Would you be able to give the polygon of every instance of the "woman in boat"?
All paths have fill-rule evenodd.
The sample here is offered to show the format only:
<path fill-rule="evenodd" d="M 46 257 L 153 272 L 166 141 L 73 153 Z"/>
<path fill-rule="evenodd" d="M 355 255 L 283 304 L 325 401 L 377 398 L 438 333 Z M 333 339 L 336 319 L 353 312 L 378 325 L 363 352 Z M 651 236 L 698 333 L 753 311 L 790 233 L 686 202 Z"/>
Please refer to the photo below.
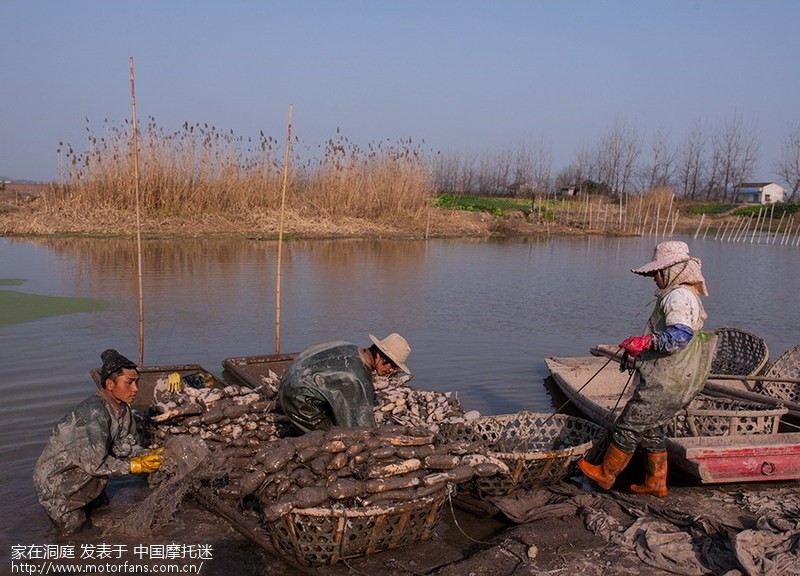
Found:
<path fill-rule="evenodd" d="M 663 426 L 691 401 L 703 387 L 710 371 L 716 344 L 716 336 L 702 330 L 706 316 L 700 297 L 708 295 L 700 259 L 690 256 L 687 244 L 679 241 L 669 241 L 658 244 L 651 262 L 630 271 L 640 275 L 653 278 L 657 286 L 655 307 L 642 336 L 632 336 L 620 343 L 624 361 L 635 365 L 638 381 L 634 394 L 623 410 L 612 433 L 612 442 L 600 464 L 592 464 L 584 459 L 578 463 L 583 474 L 605 489 L 610 489 L 618 476 L 628 465 L 637 446 L 646 453 L 646 477 L 644 483 L 630 486 L 633 492 L 663 497 L 668 495 L 667 480 L 667 456 Z"/>
<path fill-rule="evenodd" d="M 374 402 L 373 373 L 383 376 L 393 375 L 401 371 L 410 375 L 410 371 L 405 362 L 410 354 L 410 347 L 405 339 L 395 332 L 381 340 L 369 333 L 372 344 L 369 348 L 362 348 L 347 342 L 337 341 L 312 346 L 307 348 L 297 356 L 281 378 L 279 389 L 279 399 L 284 412 L 302 433 L 314 430 L 327 430 L 333 426 L 350 427 L 376 425 L 373 413 Z"/>
<path fill-rule="evenodd" d="M 100 384 L 98 392 L 77 405 L 57 423 L 35 467 L 33 478 L 39 501 L 61 534 L 70 534 L 92 526 L 86 512 L 107 501 L 104 493 L 109 477 L 157 471 L 161 464 L 161 449 L 147 453 L 139 444 L 136 426 L 130 405 L 137 393 L 139 374 L 137 365 L 111 348 L 101 354 L 103 362 L 100 372 Z"/>

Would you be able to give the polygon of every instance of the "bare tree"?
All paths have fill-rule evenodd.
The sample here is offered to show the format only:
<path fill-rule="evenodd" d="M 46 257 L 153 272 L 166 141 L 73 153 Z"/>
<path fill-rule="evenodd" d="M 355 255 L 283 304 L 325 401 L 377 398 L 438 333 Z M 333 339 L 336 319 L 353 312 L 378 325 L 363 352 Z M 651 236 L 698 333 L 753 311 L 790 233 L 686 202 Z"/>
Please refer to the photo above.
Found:
<path fill-rule="evenodd" d="M 545 193 L 549 190 L 551 182 L 552 158 L 550 149 L 542 143 L 533 146 L 523 141 L 517 150 L 515 165 L 515 173 L 514 182 L 519 192 L 529 195 Z"/>
<path fill-rule="evenodd" d="M 478 159 L 477 180 L 477 190 L 479 194 L 486 195 L 501 195 L 506 193 L 508 189 L 513 171 L 513 155 L 509 147 L 505 147 L 493 155 L 485 151 Z"/>
<path fill-rule="evenodd" d="M 794 202 L 800 188 L 800 122 L 796 122 L 791 126 L 787 135 L 784 148 L 780 159 L 776 165 L 776 169 L 779 176 L 787 182 L 790 188 L 790 194 L 787 200 L 789 202 Z"/>
<path fill-rule="evenodd" d="M 641 151 L 641 139 L 635 131 L 622 122 L 617 122 L 615 126 L 610 133 L 601 139 L 596 148 L 595 157 L 596 174 L 598 182 L 607 184 L 613 191 L 621 194 L 625 192 L 628 187 L 634 172 L 635 163 Z"/>
<path fill-rule="evenodd" d="M 453 151 L 437 155 L 432 167 L 434 187 L 437 193 L 452 193 L 461 194 L 474 193 L 477 189 L 477 181 L 474 168 L 475 158 L 474 153 L 467 152 L 461 153 Z"/>
<path fill-rule="evenodd" d="M 679 183 L 685 197 L 694 199 L 700 191 L 703 185 L 702 180 L 706 169 L 705 162 L 705 149 L 707 144 L 702 129 L 698 126 L 691 131 L 687 139 L 680 148 L 677 172 Z"/>
<path fill-rule="evenodd" d="M 650 149 L 650 162 L 642 167 L 640 181 L 640 188 L 643 190 L 652 190 L 661 186 L 672 186 L 672 181 L 675 170 L 675 163 L 678 153 L 677 151 L 671 151 L 668 144 L 669 138 L 666 132 L 660 130 L 654 135 Z"/>
<path fill-rule="evenodd" d="M 741 118 L 738 114 L 734 114 L 732 120 L 726 123 L 722 131 L 718 132 L 712 140 L 712 155 L 714 159 L 715 175 L 722 192 L 722 201 L 727 203 L 729 190 L 734 186 L 750 178 L 758 156 L 758 147 L 754 130 L 747 131 L 742 125 Z"/>

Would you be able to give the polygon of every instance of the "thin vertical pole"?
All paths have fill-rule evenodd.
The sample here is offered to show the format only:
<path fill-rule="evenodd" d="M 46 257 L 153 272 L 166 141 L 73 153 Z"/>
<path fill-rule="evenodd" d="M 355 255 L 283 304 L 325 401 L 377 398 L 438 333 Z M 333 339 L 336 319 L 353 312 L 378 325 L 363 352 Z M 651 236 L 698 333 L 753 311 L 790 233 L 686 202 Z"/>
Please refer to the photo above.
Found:
<path fill-rule="evenodd" d="M 780 219 L 773 237 L 772 242 L 773 246 L 776 243 L 785 214 L 786 213 L 782 213 Z"/>
<path fill-rule="evenodd" d="M 288 123 L 284 163 L 284 171 L 282 185 L 279 227 L 278 247 L 276 281 L 276 304 L 275 347 L 275 353 L 280 355 L 280 330 L 281 308 L 280 302 L 281 292 L 281 272 L 283 235 L 286 191 L 288 179 L 291 142 L 292 118 L 292 113 L 293 107 L 290 103 L 288 114 Z"/>
<path fill-rule="evenodd" d="M 139 175 L 138 154 L 138 128 L 136 114 L 135 85 L 134 74 L 134 58 L 130 56 L 129 61 L 132 117 L 132 140 L 134 177 L 137 253 L 138 279 L 138 318 L 139 340 L 139 366 L 142 366 L 144 362 L 144 324 L 143 301 L 143 277 L 141 235 L 140 208 Z"/>
<path fill-rule="evenodd" d="M 754 227 L 753 234 L 751 238 L 751 244 L 754 243 L 755 238 L 758 231 L 760 220 L 761 222 L 762 208 L 759 208 L 758 214 L 756 220 Z"/>
<path fill-rule="evenodd" d="M 700 231 L 701 231 L 705 216 L 704 212 L 702 215 L 701 213 L 701 218 L 697 228 L 693 237 L 695 240 L 698 236 Z"/>

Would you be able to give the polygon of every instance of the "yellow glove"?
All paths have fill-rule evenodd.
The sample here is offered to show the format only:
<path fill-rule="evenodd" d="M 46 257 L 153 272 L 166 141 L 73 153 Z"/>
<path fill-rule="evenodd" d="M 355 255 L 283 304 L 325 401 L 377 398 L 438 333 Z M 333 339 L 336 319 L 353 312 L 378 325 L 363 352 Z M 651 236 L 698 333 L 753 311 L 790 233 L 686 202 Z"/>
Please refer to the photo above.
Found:
<path fill-rule="evenodd" d="M 163 447 L 155 450 L 154 451 L 141 454 L 132 458 L 130 462 L 130 472 L 133 474 L 148 473 L 154 472 L 160 468 L 163 462 L 162 454 L 163 450 Z"/>
<path fill-rule="evenodd" d="M 168 391 L 174 393 L 181 392 L 183 388 L 183 382 L 181 378 L 179 373 L 173 372 L 168 375 Z"/>

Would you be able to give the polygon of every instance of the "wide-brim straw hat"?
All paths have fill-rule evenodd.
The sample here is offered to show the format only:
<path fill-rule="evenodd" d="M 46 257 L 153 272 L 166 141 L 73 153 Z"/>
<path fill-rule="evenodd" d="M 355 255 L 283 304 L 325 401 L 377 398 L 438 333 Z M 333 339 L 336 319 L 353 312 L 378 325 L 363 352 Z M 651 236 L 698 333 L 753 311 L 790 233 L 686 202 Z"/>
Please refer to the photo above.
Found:
<path fill-rule="evenodd" d="M 642 275 L 650 275 L 678 263 L 685 262 L 691 259 L 688 246 L 685 242 L 679 241 L 666 241 L 657 245 L 654 251 L 653 259 L 649 262 L 638 268 L 631 269 L 632 272 Z"/>
<path fill-rule="evenodd" d="M 371 341 L 378 347 L 380 351 L 405 373 L 412 374 L 405 362 L 411 352 L 410 346 L 404 337 L 396 333 L 391 333 L 385 338 L 380 340 L 372 334 L 368 334 Z"/>

